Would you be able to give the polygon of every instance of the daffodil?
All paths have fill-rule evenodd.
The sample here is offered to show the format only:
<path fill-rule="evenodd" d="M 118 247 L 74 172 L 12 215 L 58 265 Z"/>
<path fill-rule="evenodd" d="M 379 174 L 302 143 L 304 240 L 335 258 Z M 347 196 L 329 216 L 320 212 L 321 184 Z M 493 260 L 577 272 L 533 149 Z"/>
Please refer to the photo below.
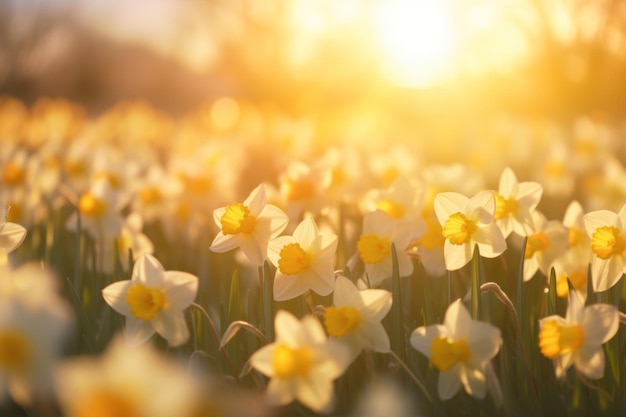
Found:
<path fill-rule="evenodd" d="M 539 348 L 544 356 L 553 360 L 557 377 L 563 377 L 569 367 L 573 364 L 576 369 L 588 378 L 594 379 L 603 378 L 605 366 L 605 357 L 602 345 L 613 337 L 617 332 L 619 325 L 619 315 L 616 308 L 608 304 L 592 304 L 585 307 L 574 291 L 570 291 L 568 305 L 565 318 L 557 315 L 548 316 L 540 320 L 539 341 Z"/>
<path fill-rule="evenodd" d="M 274 280 L 274 300 L 281 301 L 291 299 L 311 290 L 321 295 L 327 295 L 331 293 L 334 287 L 334 257 L 336 252 L 338 240 L 337 235 L 330 233 L 321 233 L 313 219 L 307 216 L 295 229 L 292 236 L 281 236 L 269 242 L 267 255 L 269 260 L 277 269 Z"/>
<path fill-rule="evenodd" d="M 181 345 L 188 340 L 189 333 L 183 312 L 195 299 L 198 287 L 198 278 L 190 273 L 175 271 L 166 271 L 156 258 L 146 253 L 138 259 L 133 269 L 131 280 L 118 281 L 104 288 L 102 292 L 105 301 L 115 310 L 126 317 L 126 325 L 124 331 L 127 342 L 134 346 L 144 343 L 156 332 L 167 340 L 171 346 Z"/>
<path fill-rule="evenodd" d="M 372 287 L 379 286 L 386 279 L 392 276 L 392 244 L 395 244 L 400 276 L 409 276 L 413 271 L 413 265 L 406 251 L 413 234 L 412 230 L 393 220 L 387 213 L 379 210 L 365 214 L 363 221 L 363 230 L 357 243 L 357 247 L 360 258 L 364 262 L 367 279 Z"/>
<path fill-rule="evenodd" d="M 494 221 L 495 201 L 493 191 L 483 191 L 470 198 L 457 193 L 449 192 L 440 193 L 436 196 L 434 202 L 434 207 L 437 218 L 442 227 L 442 233 L 445 238 L 444 249 L 446 268 L 451 271 L 460 269 L 468 263 L 474 255 L 474 247 L 478 245 L 478 250 L 481 256 L 492 258 L 496 257 L 503 253 L 507 247 L 506 241 L 501 231 Z"/>
<path fill-rule="evenodd" d="M 70 334 L 72 323 L 72 309 L 58 291 L 55 277 L 48 271 L 35 264 L 28 264 L 15 269 L 0 266 L 0 405 L 7 393 L 17 403 L 34 407 L 53 399 L 53 387 L 52 374 L 66 337 Z"/>
<path fill-rule="evenodd" d="M 590 237 L 592 254 L 591 265 L 591 273 L 593 290 L 597 292 L 604 291 L 614 286 L 626 271 L 626 231 L 624 227 L 626 223 L 626 206 L 625 204 L 617 214 L 608 210 L 600 210 L 587 213 L 583 218 L 586 233 Z"/>
<path fill-rule="evenodd" d="M 138 416 L 167 417 L 175 416 L 191 417 L 197 394 L 193 381 L 182 366 L 167 359 L 148 345 L 131 348 L 120 338 L 115 338 L 100 357 L 90 357 L 86 356 L 69 359 L 59 364 L 55 374 L 55 386 L 60 406 L 67 417 L 115 417 Z"/>
<path fill-rule="evenodd" d="M 297 221 L 301 216 L 310 214 L 317 215 L 328 206 L 329 202 L 325 193 L 331 184 L 332 178 L 332 173 L 327 167 L 320 165 L 309 165 L 299 161 L 294 161 L 289 164 L 284 173 L 281 174 L 279 179 L 280 185 L 280 193 L 284 203 L 285 210 L 290 219 Z"/>
<path fill-rule="evenodd" d="M 390 310 L 392 303 L 392 297 L 390 292 L 382 289 L 370 289 L 360 290 L 347 277 L 337 276 L 333 297 L 333 307 L 326 307 L 325 320 L 325 325 L 331 341 L 336 341 L 349 348 L 353 359 L 364 349 L 383 353 L 390 352 L 389 338 L 381 322 Z"/>
<path fill-rule="evenodd" d="M 527 237 L 524 258 L 524 263 L 523 280 L 526 281 L 530 280 L 538 270 L 546 276 L 550 276 L 550 271 L 555 261 L 566 253 L 567 249 L 569 236 L 567 228 L 558 220 L 552 220 L 548 221 L 542 213 L 538 211 L 533 211 L 532 216 L 534 224 L 534 232 Z"/>
<path fill-rule="evenodd" d="M 488 323 L 473 320 L 460 299 L 450 305 L 446 312 L 443 325 L 437 325 L 423 326 L 416 329 L 410 337 L 410 342 L 413 348 L 425 355 L 439 372 L 438 387 L 439 396 L 443 401 L 451 398 L 463 387 L 468 394 L 478 398 L 484 398 L 487 392 L 486 369 L 487 364 L 498 352 L 502 343 L 501 333 L 498 328 Z"/>
<path fill-rule="evenodd" d="M 6 265 L 8 261 L 8 254 L 17 248 L 23 241 L 27 232 L 25 228 L 18 224 L 6 221 L 8 215 L 9 209 L 5 208 L 0 208 L 0 266 Z"/>
<path fill-rule="evenodd" d="M 258 266 L 262 265 L 266 258 L 268 241 L 276 237 L 285 229 L 289 220 L 286 214 L 276 206 L 266 203 L 266 194 L 265 185 L 261 184 L 253 190 L 243 203 L 235 203 L 216 209 L 213 214 L 214 220 L 220 230 L 211 245 L 211 250 L 215 252 L 225 252 L 240 247 L 252 263 Z"/>
<path fill-rule="evenodd" d="M 534 231 L 534 225 L 531 214 L 537 206 L 541 197 L 543 191 L 541 185 L 536 182 L 518 182 L 517 178 L 511 168 L 508 167 L 501 173 L 498 192 L 495 195 L 496 205 L 494 217 L 496 223 L 500 228 L 505 238 L 514 233 L 520 236 L 527 236 Z"/>
<path fill-rule="evenodd" d="M 253 368 L 271 378 L 265 392 L 265 397 L 270 405 L 285 405 L 297 400 L 315 412 L 331 412 L 334 401 L 334 390 L 333 381 L 343 374 L 350 362 L 350 355 L 343 345 L 329 343 L 321 323 L 313 316 L 307 316 L 300 320 L 288 312 L 281 310 L 276 313 L 275 322 L 276 341 L 263 347 L 251 356 L 250 361 Z"/>

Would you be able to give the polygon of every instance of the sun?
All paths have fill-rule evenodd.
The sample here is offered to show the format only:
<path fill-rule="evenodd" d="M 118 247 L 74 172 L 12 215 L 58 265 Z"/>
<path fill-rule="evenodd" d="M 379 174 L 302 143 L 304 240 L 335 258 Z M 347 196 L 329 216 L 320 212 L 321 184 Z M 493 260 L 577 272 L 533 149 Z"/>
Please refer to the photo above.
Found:
<path fill-rule="evenodd" d="M 377 8 L 374 17 L 374 29 L 379 45 L 383 49 L 384 60 L 383 65 L 386 76 L 395 84 L 416 87 L 425 87 L 442 80 L 450 69 L 454 44 L 454 33 L 450 11 L 450 0 L 389 0 L 381 1 Z"/>

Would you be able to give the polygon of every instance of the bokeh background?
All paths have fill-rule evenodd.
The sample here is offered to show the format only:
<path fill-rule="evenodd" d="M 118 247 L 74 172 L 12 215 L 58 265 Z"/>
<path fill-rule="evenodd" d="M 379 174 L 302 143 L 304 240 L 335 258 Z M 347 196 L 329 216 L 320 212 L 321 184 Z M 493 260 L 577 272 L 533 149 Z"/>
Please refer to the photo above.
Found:
<path fill-rule="evenodd" d="M 39 96 L 61 96 L 84 105 L 89 113 L 98 113 L 123 100 L 145 99 L 163 111 L 180 114 L 222 96 L 277 108 L 287 114 L 314 118 L 321 123 L 388 123 L 397 126 L 397 119 L 451 136 L 486 117 L 502 114 L 567 122 L 581 116 L 620 118 L 626 110 L 626 3 L 618 0 L 272 0 L 265 1 L 245 0 L 5 0 L 0 3 L 0 93 L 10 94 L 31 105 Z"/>

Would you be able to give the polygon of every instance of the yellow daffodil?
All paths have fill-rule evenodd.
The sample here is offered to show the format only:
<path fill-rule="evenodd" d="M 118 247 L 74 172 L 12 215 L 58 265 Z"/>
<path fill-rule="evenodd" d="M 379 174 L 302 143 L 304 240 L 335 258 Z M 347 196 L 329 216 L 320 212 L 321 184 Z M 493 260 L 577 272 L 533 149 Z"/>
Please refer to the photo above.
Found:
<path fill-rule="evenodd" d="M 0 266 L 6 265 L 8 262 L 8 254 L 17 248 L 23 241 L 26 235 L 27 231 L 24 227 L 18 224 L 6 221 L 8 215 L 9 209 L 5 208 L 0 208 Z"/>
<path fill-rule="evenodd" d="M 548 221 L 542 213 L 538 211 L 533 211 L 532 216 L 534 227 L 534 232 L 527 237 L 524 258 L 524 266 L 523 277 L 524 281 L 530 280 L 538 270 L 546 276 L 550 277 L 550 271 L 555 261 L 566 253 L 568 244 L 568 230 L 560 221 L 554 220 Z"/>
<path fill-rule="evenodd" d="M 626 271 L 626 232 L 624 228 L 626 224 L 626 204 L 617 214 L 608 210 L 600 210 L 587 213 L 583 218 L 586 233 L 591 239 L 592 262 L 591 271 L 593 290 L 597 292 L 605 291 L 615 285 Z"/>
<path fill-rule="evenodd" d="M 121 338 L 116 338 L 109 345 L 104 353 L 98 357 L 78 357 L 61 363 L 55 373 L 55 387 L 61 408 L 67 417 L 119 417 L 136 416 L 169 417 L 174 416 L 191 417 L 197 393 L 192 380 L 183 367 L 167 359 L 148 345 L 132 348 L 126 345 Z"/>
<path fill-rule="evenodd" d="M 343 374 L 350 362 L 350 355 L 343 345 L 329 343 L 320 322 L 314 316 L 307 316 L 300 320 L 283 309 L 276 313 L 275 322 L 276 341 L 263 347 L 250 357 L 251 366 L 271 379 L 264 395 L 270 405 L 285 405 L 297 400 L 315 412 L 331 412 L 334 401 L 333 381 Z"/>
<path fill-rule="evenodd" d="M 346 277 L 338 276 L 335 282 L 335 287 L 333 295 L 333 307 L 326 307 L 325 320 L 325 325 L 331 341 L 335 341 L 344 345 L 349 348 L 352 358 L 356 358 L 363 349 L 384 353 L 390 352 L 390 341 L 381 321 L 388 313 L 392 304 L 392 296 L 390 292 L 382 289 L 368 289 L 360 290 Z"/>
<path fill-rule="evenodd" d="M 493 191 L 483 191 L 478 193 L 470 199 L 458 193 L 446 192 L 438 194 L 435 198 L 434 207 L 437 218 L 442 227 L 442 233 L 445 238 L 444 249 L 446 268 L 451 271 L 459 269 L 466 265 L 474 255 L 474 248 L 477 244 L 480 255 L 489 258 L 497 257 L 505 251 L 507 246 L 504 236 L 494 221 L 495 201 Z"/>
<path fill-rule="evenodd" d="M 215 252 L 224 252 L 240 247 L 251 262 L 258 266 L 262 265 L 266 258 L 268 241 L 276 237 L 284 230 L 288 223 L 288 216 L 276 206 L 266 203 L 266 192 L 265 185 L 261 184 L 253 190 L 243 203 L 233 203 L 228 206 L 219 208 L 214 211 L 213 217 L 220 230 L 211 245 L 211 250 Z"/>
<path fill-rule="evenodd" d="M 413 264 L 406 251 L 409 245 L 413 231 L 394 221 L 387 213 L 380 210 L 365 214 L 363 221 L 363 231 L 357 243 L 358 254 L 365 265 L 365 272 L 370 286 L 375 287 L 381 285 L 383 281 L 392 276 L 392 256 L 391 245 L 395 243 L 400 276 L 409 276 L 413 271 Z"/>
<path fill-rule="evenodd" d="M 501 230 L 505 238 L 514 233 L 520 236 L 529 236 L 534 230 L 534 225 L 531 214 L 537 206 L 541 197 L 543 191 L 541 185 L 536 182 L 518 182 L 517 178 L 511 168 L 508 167 L 501 173 L 498 192 L 495 195 L 496 205 L 494 218 L 496 223 Z"/>
<path fill-rule="evenodd" d="M 501 333 L 498 328 L 488 323 L 473 320 L 460 299 L 450 305 L 446 312 L 443 325 L 437 325 L 423 326 L 416 329 L 410 337 L 410 342 L 413 348 L 424 354 L 439 371 L 438 388 L 439 397 L 443 400 L 447 400 L 451 398 L 463 387 L 468 394 L 478 398 L 484 398 L 487 390 L 487 385 L 485 369 L 488 363 L 498 352 L 502 343 Z"/>
<path fill-rule="evenodd" d="M 338 239 L 337 235 L 330 233 L 321 233 L 312 218 L 306 218 L 295 229 L 292 236 L 281 236 L 269 242 L 267 255 L 269 260 L 277 269 L 274 281 L 274 300 L 281 301 L 291 299 L 311 290 L 321 295 L 327 295 L 331 293 L 334 287 L 334 257 L 336 252 Z"/>
<path fill-rule="evenodd" d="M 587 377 L 593 379 L 603 378 L 605 366 L 605 357 L 602 345 L 613 337 L 617 332 L 619 325 L 619 316 L 616 308 L 608 304 L 593 304 L 585 306 L 573 290 L 569 292 L 569 301 L 565 318 L 557 315 L 549 316 L 540 320 L 539 341 L 539 348 L 544 356 L 554 361 L 556 376 L 560 378 L 564 376 L 568 368 L 573 364 L 577 370 Z"/>
<path fill-rule="evenodd" d="M 126 317 L 126 325 L 124 331 L 127 342 L 134 346 L 144 343 L 156 332 L 166 339 L 171 346 L 181 345 L 188 340 L 189 333 L 183 312 L 195 299 L 198 287 L 198 278 L 190 273 L 175 271 L 166 271 L 156 258 L 147 253 L 138 259 L 133 269 L 131 280 L 118 281 L 104 288 L 102 292 L 105 301 L 115 310 Z"/>

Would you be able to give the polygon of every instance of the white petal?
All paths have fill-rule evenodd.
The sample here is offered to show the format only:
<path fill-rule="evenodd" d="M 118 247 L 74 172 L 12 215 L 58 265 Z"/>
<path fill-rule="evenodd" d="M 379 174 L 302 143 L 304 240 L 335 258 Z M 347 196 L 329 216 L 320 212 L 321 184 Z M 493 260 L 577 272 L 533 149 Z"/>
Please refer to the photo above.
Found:
<path fill-rule="evenodd" d="M 473 245 L 467 244 L 458 245 L 452 244 L 446 239 L 444 246 L 444 254 L 446 266 L 447 270 L 452 271 L 460 269 L 468 263 L 469 263 L 472 257 L 473 251 Z"/>
<path fill-rule="evenodd" d="M 585 339 L 585 344 L 589 343 L 597 345 L 602 344 L 608 341 L 617 333 L 619 326 L 619 316 L 617 308 L 608 304 L 594 304 L 587 306 L 584 310 L 584 318 L 580 324 L 583 330 Z"/>
<path fill-rule="evenodd" d="M 465 206 L 469 200 L 467 197 L 458 193 L 448 192 L 436 194 L 434 201 L 434 205 L 435 213 L 439 223 L 443 225 L 450 216 L 458 212 L 464 212 Z"/>
<path fill-rule="evenodd" d="M 586 232 L 590 238 L 596 230 L 601 227 L 606 226 L 617 226 L 619 222 L 619 218 L 617 214 L 608 210 L 599 210 L 588 213 L 583 216 L 583 220 L 585 227 Z"/>
<path fill-rule="evenodd" d="M 315 256 L 318 258 L 332 258 L 336 254 L 338 242 L 338 235 L 324 233 L 319 235 L 317 241 L 319 246 L 316 250 Z"/>
<path fill-rule="evenodd" d="M 280 258 L 280 253 L 285 246 L 292 243 L 297 243 L 293 236 L 281 236 L 269 241 L 267 248 L 267 258 L 274 266 L 278 268 L 278 262 Z"/>
<path fill-rule="evenodd" d="M 271 377 L 274 375 L 273 354 L 277 344 L 274 343 L 264 346 L 252 354 L 250 358 L 250 365 L 258 371 L 266 376 Z"/>
<path fill-rule="evenodd" d="M 287 275 L 277 271 L 274 279 L 273 290 L 273 296 L 276 301 L 283 301 L 295 298 L 309 290 L 310 288 L 306 280 L 301 279 L 299 275 Z"/>
<path fill-rule="evenodd" d="M 363 314 L 375 321 L 381 321 L 388 313 L 392 305 L 392 295 L 390 291 L 379 289 L 370 289 L 359 292 L 364 305 L 363 310 Z"/>
<path fill-rule="evenodd" d="M 410 337 L 410 343 L 412 347 L 424 355 L 429 359 L 431 358 L 431 346 L 433 339 L 442 335 L 448 335 L 448 330 L 443 326 L 435 323 L 434 325 L 422 326 L 414 330 Z"/>
<path fill-rule="evenodd" d="M 529 211 L 535 210 L 542 196 L 543 190 L 541 184 L 534 182 L 523 182 L 519 184 L 519 190 L 517 194 L 517 200 L 520 206 L 524 208 Z"/>
<path fill-rule="evenodd" d="M 586 312 L 583 301 L 580 299 L 574 290 L 570 290 L 568 298 L 568 304 L 565 317 L 565 322 L 569 324 L 580 324 L 583 319 Z M 595 314 L 591 312 L 592 316 Z"/>
<path fill-rule="evenodd" d="M 257 216 L 261 212 L 266 203 L 266 189 L 265 184 L 262 183 L 252 190 L 248 197 L 244 200 L 243 204 L 250 210 L 250 215 Z"/>
<path fill-rule="evenodd" d="M 149 254 L 144 254 L 137 260 L 133 269 L 132 277 L 132 281 L 137 282 L 141 282 L 153 287 L 159 287 L 163 279 L 164 268 L 156 258 Z"/>
<path fill-rule="evenodd" d="M 481 223 L 487 223 L 492 222 L 495 211 L 495 197 L 493 191 L 484 190 L 479 192 L 468 201 L 466 212 L 469 218 L 478 218 Z"/>
<path fill-rule="evenodd" d="M 305 378 L 301 378 L 298 383 L 297 399 L 304 405 L 314 411 L 320 413 L 325 413 L 331 411 L 334 404 L 334 388 L 333 381 L 324 375 L 311 375 Z"/>
<path fill-rule="evenodd" d="M 563 224 L 568 227 L 577 226 L 581 226 L 583 217 L 584 214 L 582 206 L 578 201 L 574 200 L 567 207 L 564 215 Z"/>
<path fill-rule="evenodd" d="M 472 238 L 478 245 L 480 254 L 485 257 L 490 258 L 495 258 L 504 252 L 507 247 L 506 241 L 501 231 L 494 222 L 480 228 L 473 234 Z"/>
<path fill-rule="evenodd" d="M 351 280 L 343 276 L 338 276 L 335 280 L 335 284 L 333 296 L 333 304 L 336 306 L 351 306 L 359 308 L 363 305 L 363 301 L 361 297 L 361 293 L 356 286 Z"/>
<path fill-rule="evenodd" d="M 492 359 L 498 352 L 502 344 L 502 339 L 500 330 L 496 327 L 488 323 L 476 321 L 472 321 L 470 330 L 465 337 L 474 359 L 480 363 L 484 363 L 487 361 Z"/>
<path fill-rule="evenodd" d="M 479 369 L 475 367 L 470 366 L 466 366 L 462 368 L 460 375 L 462 382 L 466 392 L 476 398 L 483 399 L 486 395 L 487 388 L 486 381 L 486 377 L 484 373 Z"/>
<path fill-rule="evenodd" d="M 229 251 L 239 247 L 239 236 L 235 235 L 225 235 L 221 232 L 219 232 L 214 239 L 210 247 L 210 250 L 217 253 L 221 253 Z"/>
<path fill-rule="evenodd" d="M 386 353 L 390 352 L 390 341 L 387 333 L 382 323 L 372 321 L 370 322 L 366 322 L 361 325 L 359 331 L 362 332 L 362 339 L 366 340 L 367 344 L 362 347 L 377 352 Z"/>
<path fill-rule="evenodd" d="M 26 235 L 27 231 L 23 226 L 10 222 L 5 224 L 0 233 L 0 247 L 4 248 L 8 252 L 10 252 L 17 248 L 23 241 Z"/>
<path fill-rule="evenodd" d="M 386 237 L 390 236 L 395 226 L 394 220 L 385 212 L 381 210 L 376 210 L 376 211 L 365 214 L 363 221 L 363 234 L 374 234 L 380 237 Z"/>
<path fill-rule="evenodd" d="M 267 253 L 267 243 L 259 240 L 260 236 L 255 234 L 248 236 L 244 237 L 239 240 L 240 248 L 246 256 L 254 265 L 258 266 L 262 266 L 265 261 L 265 257 Z"/>
<path fill-rule="evenodd" d="M 510 167 L 506 167 L 501 174 L 499 181 L 499 194 L 507 198 L 512 196 L 516 196 L 518 191 L 518 181 L 513 171 Z"/>
<path fill-rule="evenodd" d="M 314 242 L 317 240 L 319 233 L 318 227 L 312 217 L 308 217 L 301 221 L 294 231 L 293 236 L 303 249 L 307 250 L 312 247 Z"/>
<path fill-rule="evenodd" d="M 186 342 L 189 337 L 189 332 L 183 312 L 170 310 L 160 310 L 152 320 L 152 324 L 156 332 L 168 341 L 170 346 L 178 346 Z"/>
<path fill-rule="evenodd" d="M 334 290 L 334 272 L 332 264 L 325 264 L 323 265 L 315 265 L 313 269 L 310 269 L 301 273 L 301 277 L 302 281 L 306 282 L 307 287 L 316 293 L 323 296 L 328 295 Z"/>
<path fill-rule="evenodd" d="M 614 286 L 621 278 L 624 273 L 626 266 L 624 259 L 621 255 L 615 255 L 605 260 L 598 257 L 594 254 L 592 264 L 592 283 L 594 292 L 603 292 Z"/>
<path fill-rule="evenodd" d="M 439 373 L 438 386 L 438 393 L 441 400 L 446 400 L 450 399 L 455 396 L 461 387 L 461 381 L 459 376 L 458 369 L 460 365 L 458 363 L 448 371 Z"/>
<path fill-rule="evenodd" d="M 285 310 L 279 310 L 275 316 L 275 326 L 276 342 L 283 342 L 291 346 L 297 346 L 301 343 L 302 335 L 301 322 L 291 313 Z"/>
<path fill-rule="evenodd" d="M 576 367 L 582 374 L 591 379 L 598 379 L 603 377 L 605 368 L 605 355 L 602 346 L 582 346 L 574 357 L 574 363 Z"/>
<path fill-rule="evenodd" d="M 276 206 L 269 204 L 264 207 L 257 219 L 257 227 L 262 224 L 267 224 L 266 229 L 263 229 L 267 236 L 268 239 L 272 239 L 282 233 L 287 226 L 289 221 L 287 214 L 282 210 Z"/>
<path fill-rule="evenodd" d="M 296 397 L 298 384 L 296 379 L 292 378 L 290 379 L 272 378 L 269 382 L 266 389 L 265 394 L 266 401 L 271 405 L 278 406 L 286 405 L 293 401 Z"/>
<path fill-rule="evenodd" d="M 129 287 L 134 284 L 129 280 L 124 280 L 122 281 L 114 282 L 103 289 L 102 292 L 103 297 L 109 306 L 119 313 L 129 317 L 132 314 L 129 306 L 125 298 L 127 296 Z"/>
<path fill-rule="evenodd" d="M 448 329 L 455 340 L 459 338 L 468 338 L 469 335 L 473 328 L 474 323 L 469 312 L 463 303 L 461 299 L 457 299 L 456 301 L 452 302 L 445 313 L 444 322 L 444 326 Z"/>
<path fill-rule="evenodd" d="M 170 307 L 175 310 L 182 310 L 188 307 L 195 299 L 197 294 L 199 281 L 197 277 L 189 273 L 177 271 L 167 271 L 164 273 L 165 281 L 162 289 L 164 292 Z"/>
<path fill-rule="evenodd" d="M 132 316 L 127 316 L 124 332 L 125 339 L 128 344 L 133 347 L 138 346 L 146 342 L 155 332 L 155 330 L 151 322 L 140 319 L 138 319 L 131 315 Z"/>
<path fill-rule="evenodd" d="M 215 209 L 213 212 L 213 219 L 216 225 L 221 229 L 222 225 L 221 224 L 221 219 L 225 213 L 226 211 L 226 207 L 222 207 Z"/>

